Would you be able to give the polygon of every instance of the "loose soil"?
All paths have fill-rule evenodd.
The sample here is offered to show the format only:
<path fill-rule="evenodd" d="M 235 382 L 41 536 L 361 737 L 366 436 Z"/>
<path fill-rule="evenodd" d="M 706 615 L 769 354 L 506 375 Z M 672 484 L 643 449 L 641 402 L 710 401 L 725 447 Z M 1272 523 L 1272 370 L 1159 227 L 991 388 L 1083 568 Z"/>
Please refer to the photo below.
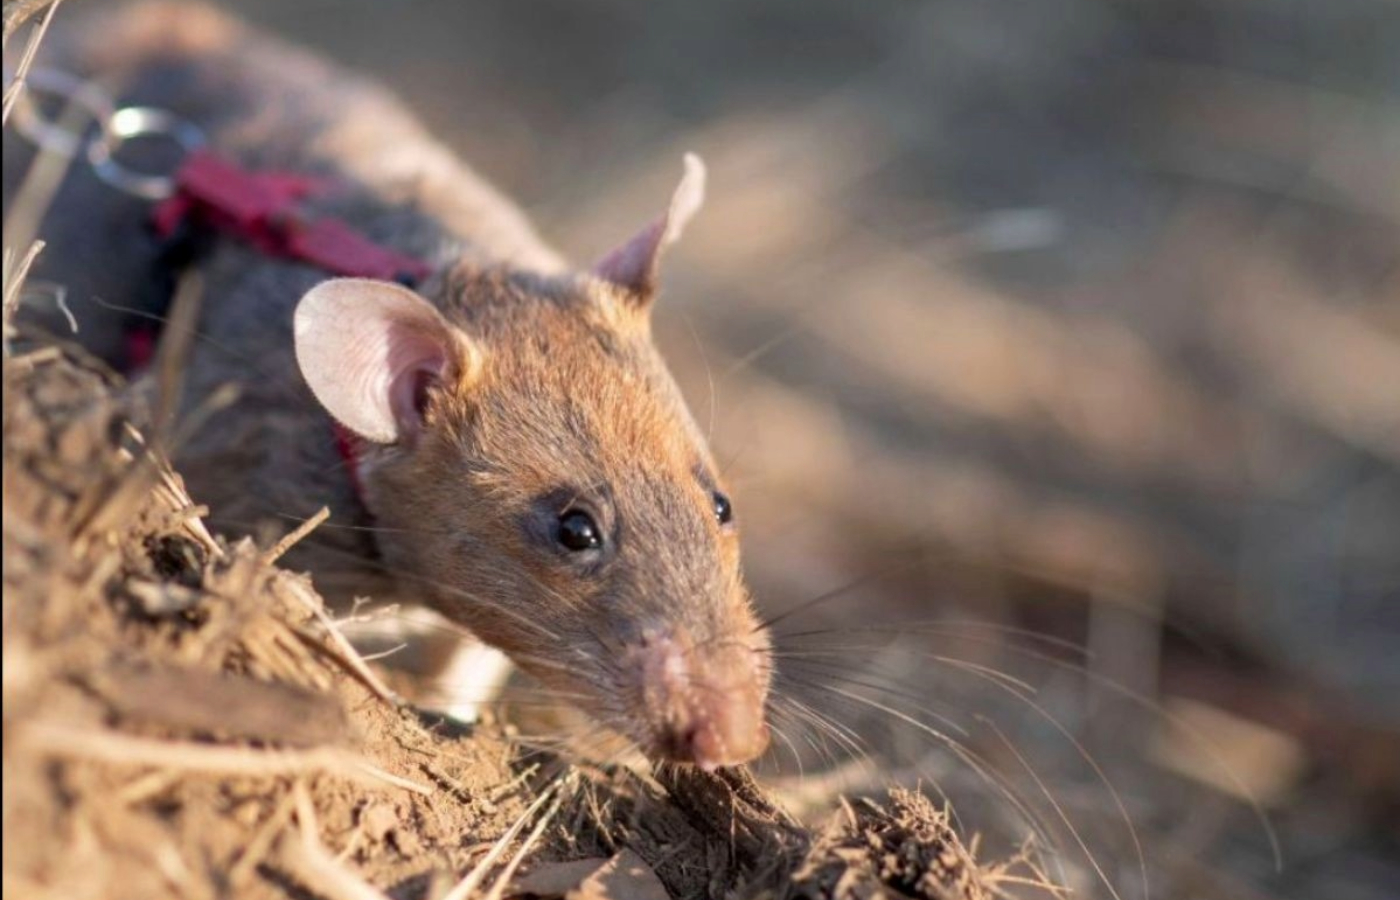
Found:
<path fill-rule="evenodd" d="M 844 801 L 829 822 L 809 828 L 787 815 L 748 773 L 577 767 L 512 742 L 507 723 L 452 728 L 398 700 L 335 631 L 310 578 L 276 566 L 278 550 L 214 536 L 156 447 L 180 438 L 146 428 L 147 407 L 159 408 L 159 391 L 138 391 L 75 350 L 36 343 L 4 360 L 4 887 L 7 898 L 425 898 L 520 895 L 641 896 L 658 880 L 670 897 L 911 897 L 956 900 L 990 897 L 1004 869 L 979 867 L 939 810 L 917 793 Z"/>

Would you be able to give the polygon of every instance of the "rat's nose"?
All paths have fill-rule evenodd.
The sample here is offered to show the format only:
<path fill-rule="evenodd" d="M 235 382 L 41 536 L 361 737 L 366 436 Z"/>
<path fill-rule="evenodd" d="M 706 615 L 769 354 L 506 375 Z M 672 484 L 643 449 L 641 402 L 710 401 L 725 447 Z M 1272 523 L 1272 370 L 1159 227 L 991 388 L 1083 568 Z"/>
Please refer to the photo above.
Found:
<path fill-rule="evenodd" d="M 727 704 L 723 710 L 714 709 L 692 714 L 690 719 L 667 723 L 660 733 L 658 742 L 663 755 L 672 760 L 691 763 L 707 771 L 723 766 L 736 765 L 753 760 L 765 750 L 769 742 L 769 730 L 761 715 L 752 716 L 745 702 Z"/>
<path fill-rule="evenodd" d="M 641 653 L 644 701 L 656 757 L 691 763 L 707 770 L 752 761 L 768 747 L 769 731 L 765 718 L 767 680 L 753 649 L 739 645 L 697 648 L 679 640 L 667 638 L 649 641 Z"/>

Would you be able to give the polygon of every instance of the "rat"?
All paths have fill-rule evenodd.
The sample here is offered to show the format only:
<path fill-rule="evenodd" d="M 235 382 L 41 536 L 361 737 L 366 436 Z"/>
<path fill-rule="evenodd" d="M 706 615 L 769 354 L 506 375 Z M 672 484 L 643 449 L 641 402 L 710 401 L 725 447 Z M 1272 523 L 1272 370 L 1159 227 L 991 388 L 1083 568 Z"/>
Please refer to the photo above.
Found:
<path fill-rule="evenodd" d="M 326 596 L 423 603 L 471 632 L 599 724 L 631 740 L 648 758 L 714 768 L 752 761 L 767 747 L 772 648 L 741 575 L 737 518 L 720 472 L 651 335 L 661 257 L 703 202 L 705 171 L 698 157 L 687 156 L 682 180 L 662 213 L 590 268 L 573 269 L 540 239 L 519 209 L 446 150 L 385 90 L 204 6 L 150 2 L 102 10 L 54 27 L 39 61 L 108 85 L 121 104 L 164 109 L 202 128 L 211 148 L 247 167 L 294 171 L 324 178 L 336 187 L 307 201 L 312 214 L 337 217 L 381 245 L 428 262 L 430 274 L 414 287 L 383 280 L 338 277 L 227 238 L 216 239 L 190 262 L 201 286 L 197 333 L 183 374 L 183 409 L 196 409 L 228 383 L 239 387 L 237 399 L 175 449 L 175 465 L 216 526 L 236 535 L 330 507 L 332 520 L 295 548 L 288 562 L 309 570 Z M 142 225 L 149 206 L 112 190 L 79 163 L 66 176 L 40 231 L 49 243 L 34 277 L 65 282 L 76 315 L 99 322 L 86 339 L 109 350 L 112 309 L 147 308 L 157 251 Z M 7 205 L 26 153 L 6 140 Z M 354 445 L 348 457 L 337 448 L 337 425 Z"/>

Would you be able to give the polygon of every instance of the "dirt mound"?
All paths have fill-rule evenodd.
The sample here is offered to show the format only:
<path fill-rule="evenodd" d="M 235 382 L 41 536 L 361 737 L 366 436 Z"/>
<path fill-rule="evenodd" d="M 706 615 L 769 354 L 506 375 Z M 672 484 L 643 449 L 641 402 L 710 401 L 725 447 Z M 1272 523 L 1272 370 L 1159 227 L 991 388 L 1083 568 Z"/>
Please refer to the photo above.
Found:
<path fill-rule="evenodd" d="M 376 883 L 393 884 L 421 873 L 428 858 L 454 870 L 471 867 L 475 845 L 499 836 L 525 807 L 505 746 L 487 734 L 456 740 L 432 732 L 377 694 L 332 630 L 308 579 L 278 569 L 248 540 L 228 547 L 207 534 L 178 479 L 146 451 L 112 380 L 48 351 L 6 361 L 4 387 L 5 561 L 5 885 L 25 885 L 27 896 L 159 896 L 287 895 L 298 882 L 315 891 L 327 843 L 349 854 Z M 433 779 L 454 784 L 466 801 L 445 802 Z"/>
<path fill-rule="evenodd" d="M 513 744 L 500 728 L 448 729 L 398 701 L 337 633 L 310 581 L 274 564 L 286 544 L 263 549 L 246 540 L 231 544 L 208 533 L 180 481 L 143 438 L 144 404 L 117 378 L 91 362 L 51 345 L 9 357 L 4 362 L 4 885 L 7 896 L 131 898 L 278 897 L 501 897 L 528 890 L 598 896 L 646 895 L 639 885 L 660 883 L 672 897 L 742 895 L 984 897 L 983 875 L 933 808 L 902 794 L 888 815 L 872 804 L 849 807 L 819 839 L 785 815 L 746 774 L 579 769 Z M 535 880 L 509 887 L 522 871 Z"/>

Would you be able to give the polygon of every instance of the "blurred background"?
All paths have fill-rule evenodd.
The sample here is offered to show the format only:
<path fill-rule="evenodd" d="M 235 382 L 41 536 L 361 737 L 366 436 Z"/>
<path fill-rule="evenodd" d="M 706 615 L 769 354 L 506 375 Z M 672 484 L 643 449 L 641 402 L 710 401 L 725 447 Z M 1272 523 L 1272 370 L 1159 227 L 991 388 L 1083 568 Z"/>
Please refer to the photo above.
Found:
<path fill-rule="evenodd" d="M 865 0 L 456 2 L 452 0 L 232 0 L 227 5 L 275 33 L 315 47 L 396 89 L 446 142 L 525 206 L 547 238 L 580 263 L 594 259 L 658 212 L 692 149 L 710 164 L 710 203 L 669 257 L 657 332 L 732 482 L 754 590 L 780 631 L 790 706 L 770 773 L 799 806 L 827 801 L 831 790 L 914 780 L 942 791 L 992 854 L 1035 834 L 1039 864 L 1084 896 L 1143 897 L 1139 842 L 1155 897 L 1344 899 L 1400 897 L 1400 4 L 1379 0 Z"/>

